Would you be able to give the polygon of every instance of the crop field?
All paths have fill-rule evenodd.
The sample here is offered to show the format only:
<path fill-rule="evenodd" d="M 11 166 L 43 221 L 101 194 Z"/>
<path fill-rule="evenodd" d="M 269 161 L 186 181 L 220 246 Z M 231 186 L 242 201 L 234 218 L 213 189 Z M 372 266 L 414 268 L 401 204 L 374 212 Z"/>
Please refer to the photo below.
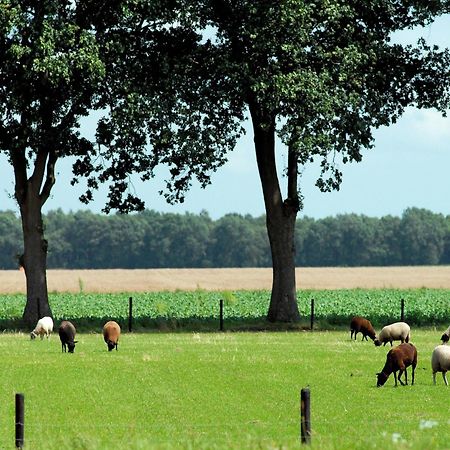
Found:
<path fill-rule="evenodd" d="M 100 270 L 47 270 L 48 290 L 55 293 L 67 292 L 114 293 L 131 291 L 136 292 L 151 292 L 204 289 L 210 291 L 233 290 L 271 290 L 272 276 L 272 268 L 224 268 L 222 269 L 144 269 L 124 270 L 120 269 Z M 382 289 L 386 288 L 411 289 L 423 288 L 450 289 L 450 266 L 410 266 L 406 267 L 354 267 L 296 268 L 297 287 L 304 289 L 350 289 L 354 288 L 371 289 Z M 0 270 L 0 294 L 26 293 L 24 273 L 18 270 Z"/>
<path fill-rule="evenodd" d="M 216 329 L 219 316 L 219 300 L 224 300 L 224 324 L 234 328 L 239 328 L 263 322 L 268 309 L 270 291 L 211 291 L 197 290 L 189 291 L 108 294 L 90 293 L 54 293 L 48 296 L 55 320 L 68 319 L 73 320 L 87 329 L 99 326 L 107 320 L 114 319 L 123 325 L 128 325 L 129 305 L 129 297 L 133 298 L 133 326 L 141 330 L 158 328 L 175 329 L 187 326 L 192 330 L 209 328 Z M 405 320 L 412 325 L 425 326 L 448 325 L 450 318 L 450 302 L 448 289 L 412 289 L 408 290 L 388 289 L 348 289 L 346 290 L 331 290 L 298 291 L 298 301 L 301 315 L 303 320 L 301 326 L 309 326 L 310 320 L 311 299 L 314 299 L 316 327 L 328 328 L 337 325 L 348 325 L 352 315 L 362 315 L 369 318 L 374 325 L 380 326 L 399 319 L 401 311 L 400 306 L 403 298 L 405 306 Z M 0 295 L 0 327 L 4 329 L 15 329 L 21 317 L 25 303 L 25 297 L 20 294 Z"/>
<path fill-rule="evenodd" d="M 440 333 L 430 329 L 412 330 L 412 340 L 418 349 L 419 359 L 414 386 L 395 387 L 392 375 L 382 388 L 375 388 L 376 374 L 383 367 L 388 347 L 375 347 L 372 342 L 351 341 L 348 331 L 319 332 L 191 333 L 122 333 L 118 351 L 108 352 L 99 332 L 81 334 L 74 354 L 62 354 L 58 337 L 54 335 L 49 341 L 30 341 L 27 334 L 4 332 L 0 338 L 2 364 L 0 391 L 0 448 L 14 448 L 14 393 L 23 393 L 25 397 L 25 448 L 102 450 L 119 449 L 299 449 L 299 394 L 302 387 L 309 386 L 311 393 L 312 448 L 329 449 L 384 448 L 449 449 L 450 418 L 448 412 L 449 391 L 439 374 L 437 386 L 432 385 L 430 358 L 432 350 L 439 341 Z"/>

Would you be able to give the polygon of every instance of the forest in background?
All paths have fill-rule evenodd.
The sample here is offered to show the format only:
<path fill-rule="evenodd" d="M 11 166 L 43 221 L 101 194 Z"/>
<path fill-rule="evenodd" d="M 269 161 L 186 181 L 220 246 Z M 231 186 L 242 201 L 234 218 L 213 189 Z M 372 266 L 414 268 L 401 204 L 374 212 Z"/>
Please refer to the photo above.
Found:
<path fill-rule="evenodd" d="M 271 258 L 265 223 L 265 216 L 255 217 L 248 215 L 228 214 L 214 221 L 205 211 L 199 214 L 183 214 L 161 213 L 150 210 L 128 215 L 106 215 L 83 211 L 65 213 L 61 210 L 53 210 L 44 216 L 45 236 L 48 240 L 48 269 L 174 268 L 259 267 L 271 267 Z M 345 214 L 319 219 L 300 217 L 296 225 L 296 266 L 309 267 L 328 267 L 431 265 L 450 264 L 450 216 L 434 213 L 425 209 L 409 208 L 399 217 L 389 215 L 377 218 L 354 214 Z M 19 257 L 23 250 L 21 222 L 13 211 L 0 212 L 0 269 L 17 269 L 19 262 Z"/>

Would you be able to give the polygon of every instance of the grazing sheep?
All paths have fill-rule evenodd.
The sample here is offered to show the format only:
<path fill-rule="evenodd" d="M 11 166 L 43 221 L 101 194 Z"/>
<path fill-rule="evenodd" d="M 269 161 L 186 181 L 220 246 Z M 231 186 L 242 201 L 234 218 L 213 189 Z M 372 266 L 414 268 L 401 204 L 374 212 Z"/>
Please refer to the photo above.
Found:
<path fill-rule="evenodd" d="M 386 345 L 389 341 L 392 347 L 394 340 L 400 340 L 402 344 L 404 342 L 408 343 L 410 340 L 410 328 L 408 324 L 404 322 L 397 322 L 383 327 L 377 338 L 373 341 L 376 346 Z"/>
<path fill-rule="evenodd" d="M 407 367 L 412 366 L 412 385 L 414 385 L 415 370 L 417 363 L 417 351 L 414 345 L 410 343 L 403 343 L 388 351 L 385 365 L 381 372 L 376 374 L 377 376 L 377 387 L 380 387 L 384 385 L 391 373 L 394 373 L 395 385 L 397 387 L 397 371 L 399 371 L 398 380 L 402 385 L 408 384 L 407 381 Z M 401 377 L 404 371 L 405 375 L 405 383 L 402 382 Z"/>
<path fill-rule="evenodd" d="M 433 383 L 436 384 L 436 372 L 442 372 L 443 378 L 446 385 L 448 386 L 448 382 L 446 377 L 446 373 L 450 368 L 450 346 L 446 345 L 438 345 L 433 351 L 431 360 L 431 364 L 433 373 Z"/>
<path fill-rule="evenodd" d="M 441 338 L 441 340 L 443 343 L 444 344 L 448 342 L 449 342 L 450 338 L 450 325 L 445 332 L 443 334 Z"/>
<path fill-rule="evenodd" d="M 362 340 L 368 340 L 367 337 L 368 335 L 373 341 L 376 337 L 376 333 L 371 323 L 368 319 L 362 317 L 356 316 L 352 318 L 350 326 L 351 336 L 352 340 L 354 333 L 354 338 L 356 341 L 356 336 L 360 331 L 362 334 Z"/>
<path fill-rule="evenodd" d="M 108 321 L 103 328 L 103 334 L 104 340 L 108 347 L 108 351 L 112 351 L 114 348 L 118 351 L 118 341 L 120 336 L 121 330 L 119 325 L 114 321 Z"/>
<path fill-rule="evenodd" d="M 53 321 L 51 317 L 46 316 L 42 318 L 38 321 L 36 326 L 34 330 L 30 333 L 30 337 L 33 341 L 39 334 L 42 341 L 43 338 L 45 334 L 48 340 L 49 337 L 53 330 Z"/>
<path fill-rule="evenodd" d="M 76 332 L 75 326 L 69 321 L 62 321 L 59 328 L 59 334 L 62 346 L 62 352 L 66 352 L 68 347 L 68 353 L 74 353 L 75 345 L 78 341 L 74 340 Z"/>

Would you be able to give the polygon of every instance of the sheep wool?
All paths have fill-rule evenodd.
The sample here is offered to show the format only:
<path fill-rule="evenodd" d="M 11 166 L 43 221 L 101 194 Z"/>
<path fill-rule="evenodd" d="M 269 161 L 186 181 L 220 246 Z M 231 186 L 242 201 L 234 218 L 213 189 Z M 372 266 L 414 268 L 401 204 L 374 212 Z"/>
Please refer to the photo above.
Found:
<path fill-rule="evenodd" d="M 121 331 L 120 327 L 117 322 L 113 321 L 108 321 L 103 328 L 103 336 L 104 340 L 108 347 L 108 351 L 112 351 L 114 348 L 118 351 L 118 342 L 120 335 Z"/>
<path fill-rule="evenodd" d="M 29 334 L 31 339 L 34 339 L 39 335 L 42 341 L 43 337 L 44 339 L 44 334 L 48 340 L 53 330 L 53 321 L 51 317 L 46 316 L 38 320 L 37 324 L 33 331 Z"/>
<path fill-rule="evenodd" d="M 410 340 L 410 328 L 408 324 L 404 322 L 397 322 L 383 327 L 377 338 L 373 341 L 376 346 L 386 345 L 387 342 L 390 342 L 391 346 L 393 345 L 393 341 L 398 340 L 402 343 L 406 342 L 407 344 Z"/>
<path fill-rule="evenodd" d="M 367 318 L 356 316 L 352 318 L 350 325 L 351 337 L 352 340 L 354 334 L 354 338 L 356 341 L 356 336 L 360 331 L 362 334 L 362 340 L 368 340 L 367 337 L 368 335 L 373 341 L 376 337 L 376 333 L 371 323 Z"/>
<path fill-rule="evenodd" d="M 386 358 L 386 362 L 381 372 L 377 373 L 377 387 L 380 387 L 384 385 L 391 373 L 394 373 L 395 386 L 397 386 L 397 371 L 399 371 L 398 380 L 401 385 L 408 384 L 407 379 L 407 367 L 412 366 L 412 385 L 414 385 L 415 371 L 417 363 L 417 350 L 413 344 L 409 343 L 403 343 L 389 351 Z M 401 379 L 403 372 L 405 375 L 405 384 Z"/>
<path fill-rule="evenodd" d="M 68 348 L 68 353 L 74 353 L 75 345 L 78 342 L 74 340 L 76 332 L 75 326 L 69 321 L 62 321 L 59 328 L 59 334 L 61 342 L 62 348 L 62 352 L 66 352 Z"/>
<path fill-rule="evenodd" d="M 445 385 L 449 385 L 446 377 L 446 373 L 450 368 L 450 346 L 446 345 L 438 345 L 433 351 L 431 361 L 432 370 L 433 374 L 433 383 L 436 384 L 436 372 L 441 372 L 442 373 Z"/>

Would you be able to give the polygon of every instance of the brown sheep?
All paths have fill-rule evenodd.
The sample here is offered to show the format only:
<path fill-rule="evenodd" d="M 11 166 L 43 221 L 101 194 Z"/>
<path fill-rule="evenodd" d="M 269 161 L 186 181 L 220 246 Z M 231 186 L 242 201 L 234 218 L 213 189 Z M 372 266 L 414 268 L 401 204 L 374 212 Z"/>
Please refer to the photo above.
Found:
<path fill-rule="evenodd" d="M 74 353 L 75 345 L 78 342 L 74 340 L 76 332 L 75 326 L 69 321 L 62 321 L 59 328 L 59 334 L 62 346 L 62 352 L 66 352 L 67 347 L 69 353 Z"/>
<path fill-rule="evenodd" d="M 414 385 L 415 370 L 417 363 L 417 351 L 414 345 L 410 343 L 402 343 L 388 352 L 385 365 L 381 372 L 377 374 L 377 387 L 380 387 L 384 385 L 391 373 L 394 373 L 395 385 L 397 387 L 397 371 L 399 371 L 398 380 L 401 385 L 407 385 L 407 367 L 412 366 L 412 385 Z M 402 382 L 401 377 L 404 371 L 405 375 L 405 383 Z"/>
<path fill-rule="evenodd" d="M 103 328 L 103 334 L 104 340 L 108 347 L 108 351 L 112 351 L 114 348 L 118 351 L 118 342 L 120 335 L 121 331 L 120 327 L 117 322 L 113 321 L 108 321 Z"/>
<path fill-rule="evenodd" d="M 351 336 L 352 340 L 354 333 L 354 338 L 356 341 L 356 336 L 360 331 L 362 334 L 362 340 L 368 340 L 367 337 L 368 335 L 373 341 L 376 337 L 376 333 L 371 323 L 368 319 L 362 317 L 356 316 L 352 318 L 350 326 Z"/>

